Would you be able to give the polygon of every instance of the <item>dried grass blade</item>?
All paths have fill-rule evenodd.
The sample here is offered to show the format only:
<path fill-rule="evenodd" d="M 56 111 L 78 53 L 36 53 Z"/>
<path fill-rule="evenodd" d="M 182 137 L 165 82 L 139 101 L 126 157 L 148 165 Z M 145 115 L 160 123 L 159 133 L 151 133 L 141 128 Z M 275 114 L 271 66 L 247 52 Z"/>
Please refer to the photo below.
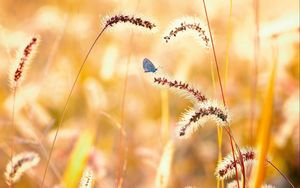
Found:
<path fill-rule="evenodd" d="M 78 139 L 68 161 L 69 161 L 66 168 L 65 173 L 64 171 L 63 183 L 65 187 L 75 187 L 79 184 L 81 177 L 83 171 L 86 166 L 87 161 L 89 156 L 90 150 L 92 148 L 95 136 L 96 131 L 91 128 L 89 128 L 84 131 Z"/>
<path fill-rule="evenodd" d="M 258 156 L 258 162 L 254 169 L 252 173 L 251 178 L 252 181 L 249 183 L 252 183 L 254 188 L 260 188 L 263 183 L 266 171 L 266 156 L 267 156 L 270 139 L 271 122 L 272 118 L 273 101 L 274 93 L 275 78 L 276 74 L 277 64 L 276 61 L 273 65 L 271 74 L 269 80 L 268 87 L 262 110 L 261 119 L 259 127 L 258 140 L 256 148 L 257 148 Z"/>

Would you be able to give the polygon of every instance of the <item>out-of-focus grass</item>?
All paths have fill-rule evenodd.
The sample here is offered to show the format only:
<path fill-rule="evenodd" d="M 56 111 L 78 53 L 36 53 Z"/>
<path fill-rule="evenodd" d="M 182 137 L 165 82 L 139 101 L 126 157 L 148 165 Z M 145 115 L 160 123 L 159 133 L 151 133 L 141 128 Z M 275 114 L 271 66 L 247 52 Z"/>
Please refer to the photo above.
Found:
<path fill-rule="evenodd" d="M 90 127 L 84 130 L 80 135 L 72 151 L 68 160 L 68 163 L 65 170 L 62 185 L 66 187 L 77 187 L 80 181 L 84 168 L 86 167 L 89 156 L 90 153 L 93 148 L 94 141 L 95 137 L 95 129 L 92 129 L 91 126 Z"/>
<path fill-rule="evenodd" d="M 256 148 L 258 153 L 258 157 L 257 158 L 258 162 L 253 171 L 252 177 L 254 178 L 249 181 L 253 181 L 254 182 L 250 182 L 252 187 L 258 188 L 262 186 L 263 185 L 266 174 L 266 161 L 271 137 L 272 120 L 273 103 L 274 97 L 274 91 L 276 76 L 277 63 L 277 59 L 278 58 L 274 57 L 275 58 L 273 67 L 270 76 L 268 83 L 265 100 L 264 99 L 262 110 L 260 123 L 259 124 L 256 128 L 258 133 L 257 146 Z"/>
<path fill-rule="evenodd" d="M 53 164 L 57 171 L 63 174 L 73 168 L 74 161 L 70 162 L 74 152 L 87 153 L 92 144 L 95 152 L 92 156 L 100 162 L 91 163 L 95 169 L 95 187 L 114 187 L 116 165 L 119 159 L 118 152 L 118 138 L 120 129 L 115 126 L 114 122 L 121 122 L 121 104 L 125 72 L 129 51 L 131 55 L 131 63 L 128 70 L 128 82 L 126 94 L 125 113 L 126 141 L 128 148 L 128 163 L 124 178 L 124 187 L 153 187 L 158 166 L 164 146 L 161 141 L 166 140 L 168 129 L 172 139 L 175 124 L 180 118 L 180 113 L 190 104 L 173 93 L 165 93 L 152 86 L 143 71 L 141 63 L 144 57 L 150 58 L 156 66 L 161 66 L 163 71 L 175 78 L 184 80 L 199 86 L 209 98 L 220 99 L 219 90 L 214 88 L 211 77 L 210 54 L 198 45 L 194 38 L 183 37 L 179 42 L 165 44 L 162 38 L 162 34 L 171 21 L 182 16 L 198 16 L 204 21 L 204 14 L 200 11 L 201 1 L 174 1 L 170 0 L 156 1 L 141 0 L 138 11 L 136 11 L 137 1 L 110 1 L 106 0 L 92 1 L 18 1 L 0 0 L 0 168 L 0 174 L 4 171 L 8 160 L 11 105 L 11 92 L 8 86 L 7 72 L 20 42 L 33 33 L 40 34 L 42 41 L 35 59 L 31 66 L 23 86 L 18 91 L 18 97 L 16 105 L 16 127 L 18 140 L 34 142 L 17 142 L 16 153 L 33 150 L 41 154 L 41 163 L 22 179 L 15 187 L 38 187 L 44 169 L 46 158 L 42 149 L 37 143 L 41 143 L 49 151 L 50 142 L 68 92 L 77 70 L 93 40 L 101 28 L 99 17 L 118 11 L 133 12 L 154 18 L 160 30 L 157 34 L 136 33 L 130 42 L 130 32 L 125 29 L 107 32 L 95 47 L 79 80 L 73 96 L 53 154 Z M 299 126 L 297 108 L 289 104 L 297 103 L 299 88 L 299 64 L 298 1 L 260 1 L 260 26 L 264 34 L 261 38 L 261 57 L 258 67 L 257 101 L 254 105 L 256 118 L 262 115 L 261 101 L 268 85 L 266 76 L 272 69 L 271 36 L 275 33 L 278 37 L 278 58 L 277 81 L 274 87 L 275 100 L 273 104 L 273 122 L 270 135 L 284 135 L 278 145 L 275 137 L 271 137 L 272 147 L 271 154 L 280 168 L 299 186 L 298 166 L 299 138 L 298 132 Z M 226 101 L 233 120 L 231 126 L 234 135 L 240 146 L 245 146 L 250 136 L 247 127 L 250 107 L 249 95 L 252 82 L 254 24 L 252 0 L 232 1 L 232 35 L 229 56 L 230 61 L 226 84 Z M 205 126 L 198 131 L 194 137 L 186 141 L 174 142 L 175 149 L 171 166 L 169 187 L 177 188 L 189 185 L 200 187 L 216 187 L 217 181 L 213 175 L 218 157 L 218 135 L 215 127 Z M 226 60 L 227 40 L 226 31 L 230 1 L 215 1 L 207 1 L 207 5 L 219 60 Z M 78 151 L 75 143 L 87 129 L 90 122 L 97 127 L 93 144 L 89 138 L 85 141 L 90 143 Z M 268 170 L 265 181 L 278 187 L 283 187 L 287 184 L 278 174 Z M 59 180 L 50 168 L 47 184 L 59 184 Z M 223 136 L 222 149 L 224 153 L 228 153 L 230 149 L 227 137 Z M 0 187 L 6 187 L 4 177 L 0 175 Z M 60 178 L 69 180 L 73 173 L 67 173 Z M 294 24 L 297 32 L 284 29 Z M 225 69 L 225 62 L 220 61 L 221 70 Z M 289 107 L 292 113 L 286 113 L 285 105 Z M 223 71 L 221 77 L 226 77 Z"/>

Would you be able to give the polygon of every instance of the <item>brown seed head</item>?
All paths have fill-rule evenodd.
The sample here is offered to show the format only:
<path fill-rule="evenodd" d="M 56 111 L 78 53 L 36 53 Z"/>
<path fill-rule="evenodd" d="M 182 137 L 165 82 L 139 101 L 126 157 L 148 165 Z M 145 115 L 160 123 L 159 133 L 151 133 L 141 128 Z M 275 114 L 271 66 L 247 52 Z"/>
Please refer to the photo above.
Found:
<path fill-rule="evenodd" d="M 144 19 L 137 17 L 128 15 L 124 15 L 120 14 L 119 15 L 115 15 L 106 20 L 106 22 L 105 27 L 109 27 L 108 26 L 112 27 L 118 23 L 130 23 L 137 26 L 143 27 L 147 29 L 152 30 L 152 29 L 157 26 L 153 23 L 147 20 L 142 20 Z"/>
<path fill-rule="evenodd" d="M 37 48 L 39 42 L 39 38 L 35 36 L 30 39 L 30 40 L 25 46 L 24 48 L 19 50 L 19 54 L 17 56 L 16 60 L 13 64 L 11 68 L 10 75 L 9 74 L 11 85 L 13 88 L 20 84 L 21 80 L 25 78 L 24 77 L 25 72 L 29 65 L 31 60 L 33 57 Z"/>

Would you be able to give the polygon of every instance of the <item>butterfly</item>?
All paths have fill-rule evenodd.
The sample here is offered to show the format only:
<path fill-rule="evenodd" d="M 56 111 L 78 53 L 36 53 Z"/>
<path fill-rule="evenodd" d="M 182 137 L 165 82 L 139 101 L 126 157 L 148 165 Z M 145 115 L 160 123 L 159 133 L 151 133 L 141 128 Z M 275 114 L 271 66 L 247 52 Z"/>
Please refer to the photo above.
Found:
<path fill-rule="evenodd" d="M 143 68 L 145 73 L 151 72 L 154 73 L 158 70 L 157 69 L 149 59 L 145 58 L 144 57 L 143 64 Z"/>

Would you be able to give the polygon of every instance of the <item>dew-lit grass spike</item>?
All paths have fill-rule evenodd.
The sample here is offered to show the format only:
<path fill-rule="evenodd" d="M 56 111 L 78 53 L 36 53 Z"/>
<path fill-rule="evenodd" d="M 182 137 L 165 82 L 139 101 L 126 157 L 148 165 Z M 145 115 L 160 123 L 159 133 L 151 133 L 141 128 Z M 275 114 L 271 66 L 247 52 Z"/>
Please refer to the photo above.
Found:
<path fill-rule="evenodd" d="M 145 58 L 144 57 L 143 64 L 143 68 L 145 73 L 151 72 L 154 73 L 158 70 L 157 69 L 149 59 Z"/>

